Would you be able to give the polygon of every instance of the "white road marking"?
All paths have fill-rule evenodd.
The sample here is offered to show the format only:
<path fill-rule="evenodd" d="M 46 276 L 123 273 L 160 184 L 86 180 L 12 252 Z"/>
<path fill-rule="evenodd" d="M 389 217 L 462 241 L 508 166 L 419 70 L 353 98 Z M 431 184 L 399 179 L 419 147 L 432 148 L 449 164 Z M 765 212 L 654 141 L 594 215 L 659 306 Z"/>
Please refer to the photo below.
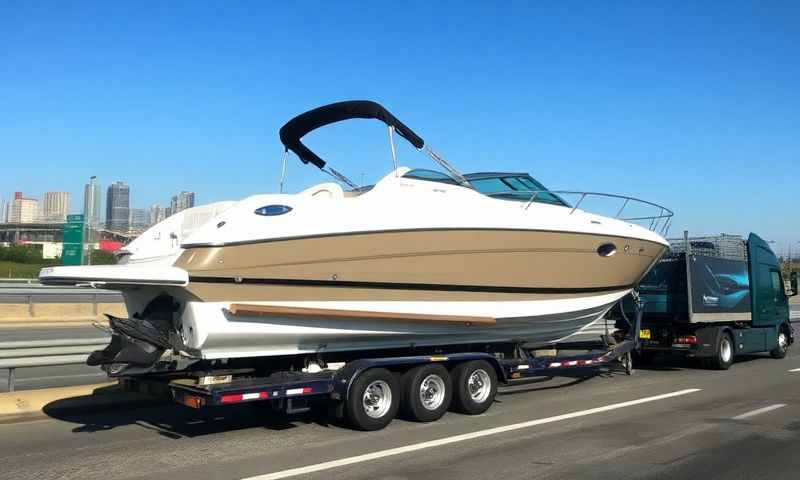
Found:
<path fill-rule="evenodd" d="M 786 406 L 786 404 L 776 404 L 768 406 L 758 409 L 733 417 L 734 420 L 740 420 L 752 417 L 761 414 L 769 412 Z"/>
<path fill-rule="evenodd" d="M 800 372 L 800 368 L 797 368 L 789 370 L 789 372 Z"/>
<path fill-rule="evenodd" d="M 701 391 L 701 389 L 692 388 L 659 395 L 632 400 L 575 412 L 478 431 L 409 445 L 365 454 L 277 472 L 247 478 L 243 480 L 276 480 L 300 475 L 304 475 L 344 466 L 412 452 L 498 434 L 550 423 L 596 414 L 627 407 L 671 398 Z"/>

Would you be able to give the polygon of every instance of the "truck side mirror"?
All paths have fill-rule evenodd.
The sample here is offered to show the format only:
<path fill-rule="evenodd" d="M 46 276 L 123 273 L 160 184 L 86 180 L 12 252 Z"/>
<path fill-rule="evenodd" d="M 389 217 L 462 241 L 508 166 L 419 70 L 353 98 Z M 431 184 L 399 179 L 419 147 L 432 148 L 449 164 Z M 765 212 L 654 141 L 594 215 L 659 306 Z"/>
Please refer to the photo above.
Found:
<path fill-rule="evenodd" d="M 791 272 L 790 277 L 790 282 L 792 290 L 792 292 L 788 295 L 790 296 L 794 296 L 798 295 L 798 272 Z"/>

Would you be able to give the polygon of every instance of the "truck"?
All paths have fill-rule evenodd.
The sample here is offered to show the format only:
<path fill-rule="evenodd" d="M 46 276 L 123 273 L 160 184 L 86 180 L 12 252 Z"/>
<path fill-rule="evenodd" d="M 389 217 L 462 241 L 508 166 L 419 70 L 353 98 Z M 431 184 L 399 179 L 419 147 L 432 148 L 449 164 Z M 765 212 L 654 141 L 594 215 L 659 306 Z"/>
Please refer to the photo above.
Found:
<path fill-rule="evenodd" d="M 671 353 L 695 359 L 704 367 L 724 370 L 730 368 L 738 356 L 766 352 L 775 358 L 783 358 L 796 338 L 790 320 L 789 297 L 797 294 L 797 277 L 792 275 L 790 291 L 786 291 L 778 259 L 764 240 L 752 232 L 746 240 L 735 235 L 692 237 L 685 231 L 683 238 L 670 240 L 672 249 L 640 282 L 639 290 L 642 316 L 639 334 L 639 349 L 636 356 L 642 362 L 651 362 L 658 353 Z M 618 313 L 633 309 L 628 301 Z"/>

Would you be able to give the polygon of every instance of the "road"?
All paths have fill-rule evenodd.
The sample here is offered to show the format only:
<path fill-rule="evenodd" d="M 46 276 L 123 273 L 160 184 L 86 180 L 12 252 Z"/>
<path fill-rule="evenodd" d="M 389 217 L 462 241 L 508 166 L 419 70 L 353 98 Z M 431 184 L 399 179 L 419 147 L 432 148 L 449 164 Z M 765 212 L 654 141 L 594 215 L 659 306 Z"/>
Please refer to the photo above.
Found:
<path fill-rule="evenodd" d="M 450 413 L 438 422 L 424 425 L 396 419 L 386 430 L 371 433 L 355 432 L 331 423 L 320 413 L 286 417 L 251 404 L 205 413 L 174 405 L 105 413 L 77 415 L 0 425 L 0 478 L 106 479 L 110 478 L 231 479 L 249 478 L 358 479 L 412 479 L 649 478 L 795 478 L 800 465 L 796 452 L 800 433 L 800 371 L 800 349 L 794 347 L 786 359 L 776 360 L 763 356 L 747 357 L 728 371 L 695 370 L 674 362 L 637 370 L 632 377 L 617 373 L 585 379 L 559 379 L 506 389 L 486 415 L 473 417 Z"/>

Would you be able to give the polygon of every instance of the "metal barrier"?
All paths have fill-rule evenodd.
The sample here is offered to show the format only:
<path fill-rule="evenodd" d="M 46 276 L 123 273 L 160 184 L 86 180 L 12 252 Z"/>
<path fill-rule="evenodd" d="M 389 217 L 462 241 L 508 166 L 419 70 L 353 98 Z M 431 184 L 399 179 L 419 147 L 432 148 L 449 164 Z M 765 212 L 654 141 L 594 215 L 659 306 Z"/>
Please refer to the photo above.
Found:
<path fill-rule="evenodd" d="M 104 290 L 81 287 L 57 287 L 27 286 L 23 287 L 0 288 L 0 303 L 13 304 L 56 303 L 90 303 L 95 305 L 99 303 L 123 303 L 123 298 L 120 292 L 116 291 Z"/>
<path fill-rule="evenodd" d="M 0 342 L 0 369 L 8 369 L 8 392 L 14 392 L 15 370 L 19 368 L 84 364 L 91 351 L 100 349 L 109 343 L 110 338 L 90 338 L 88 339 L 68 339 L 33 341 L 22 341 Z"/>

